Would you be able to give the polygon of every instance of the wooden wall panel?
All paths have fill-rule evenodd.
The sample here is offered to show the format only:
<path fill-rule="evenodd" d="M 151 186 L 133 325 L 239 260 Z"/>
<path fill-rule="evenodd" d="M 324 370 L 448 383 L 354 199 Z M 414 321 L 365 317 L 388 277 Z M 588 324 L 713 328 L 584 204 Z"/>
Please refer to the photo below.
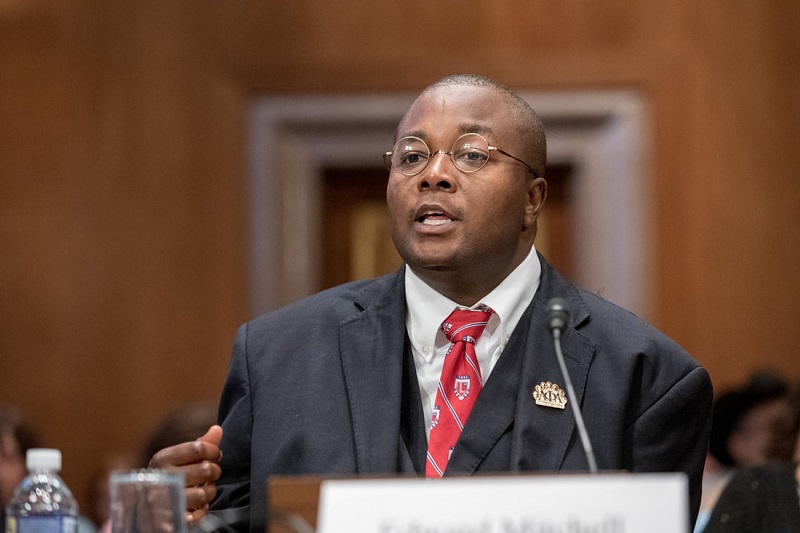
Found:
<path fill-rule="evenodd" d="M 644 4 L 633 0 L 533 2 L 506 0 L 465 6 L 464 2 L 321 2 L 103 2 L 0 2 L 0 400 L 23 406 L 51 444 L 64 448 L 67 480 L 83 495 L 90 471 L 106 451 L 137 445 L 160 414 L 183 403 L 219 395 L 235 326 L 247 319 L 247 105 L 252 96 L 267 93 L 348 93 L 417 90 L 441 75 L 464 71 L 483 73 L 520 90 L 623 87 L 641 90 L 651 103 L 653 195 L 647 198 L 655 217 L 653 276 L 656 298 L 654 322 L 699 357 L 720 389 L 744 377 L 752 369 L 766 364 L 800 378 L 796 349 L 800 339 L 793 312 L 800 294 L 798 231 L 800 216 L 798 126 L 800 115 L 799 3 L 660 2 Z"/>

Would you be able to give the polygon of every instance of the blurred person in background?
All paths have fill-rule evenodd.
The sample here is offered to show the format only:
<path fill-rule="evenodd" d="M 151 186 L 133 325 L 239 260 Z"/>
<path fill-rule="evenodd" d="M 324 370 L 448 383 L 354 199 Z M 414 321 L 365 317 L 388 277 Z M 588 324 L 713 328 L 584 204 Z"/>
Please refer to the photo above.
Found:
<path fill-rule="evenodd" d="M 16 488 L 25 476 L 27 472 L 25 454 L 29 448 L 35 448 L 39 446 L 39 439 L 33 430 L 22 417 L 19 411 L 11 407 L 0 405 L 0 525 L 5 531 L 5 508 L 12 496 Z"/>
<path fill-rule="evenodd" d="M 701 508 L 695 528 L 695 533 L 702 531 L 720 495 L 733 473 L 739 468 L 764 464 L 767 460 L 769 443 L 774 422 L 782 412 L 788 388 L 787 382 L 776 373 L 768 370 L 760 370 L 753 373 L 743 385 L 726 391 L 716 398 L 713 405 L 712 425 L 709 451 L 704 470 Z"/>
<path fill-rule="evenodd" d="M 771 436 L 771 430 L 777 418 L 783 413 L 785 399 L 788 392 L 788 386 L 785 380 L 774 372 L 760 371 L 753 374 L 743 387 L 721 394 L 714 403 L 713 409 L 712 428 L 709 451 L 712 459 L 724 468 L 738 468 L 763 464 L 767 459 L 767 450 Z"/>
<path fill-rule="evenodd" d="M 796 383 L 786 402 L 782 404 L 783 409 L 774 422 L 765 454 L 767 459 L 765 464 L 743 468 L 734 473 L 719 498 L 705 529 L 705 533 L 787 533 L 800 531 L 800 430 L 800 383 Z"/>
<path fill-rule="evenodd" d="M 27 474 L 26 456 L 28 449 L 41 447 L 40 440 L 36 432 L 25 419 L 20 411 L 13 407 L 0 405 L 0 525 L 5 531 L 5 509 L 15 490 Z M 83 516 L 79 516 L 78 525 L 78 533 L 93 533 L 97 530 L 90 521 Z"/>

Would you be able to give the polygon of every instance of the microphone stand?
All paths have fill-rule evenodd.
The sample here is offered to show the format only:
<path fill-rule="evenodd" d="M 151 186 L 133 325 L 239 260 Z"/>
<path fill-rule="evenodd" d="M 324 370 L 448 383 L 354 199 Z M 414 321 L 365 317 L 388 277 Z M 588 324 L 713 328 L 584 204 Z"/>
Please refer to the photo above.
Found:
<path fill-rule="evenodd" d="M 587 432 L 585 426 L 583 418 L 577 403 L 577 399 L 565 364 L 560 342 L 561 332 L 561 328 L 552 328 L 552 334 L 557 358 L 566 386 L 568 398 L 573 412 L 581 443 L 585 453 L 591 475 L 597 473 L 597 467 L 591 443 Z"/>

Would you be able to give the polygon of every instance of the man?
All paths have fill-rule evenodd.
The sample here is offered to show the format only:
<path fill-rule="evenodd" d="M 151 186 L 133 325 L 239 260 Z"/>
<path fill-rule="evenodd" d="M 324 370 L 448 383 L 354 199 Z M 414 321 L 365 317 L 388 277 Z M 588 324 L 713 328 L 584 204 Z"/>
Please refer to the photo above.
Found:
<path fill-rule="evenodd" d="M 627 312 L 590 293 L 579 291 L 551 268 L 533 247 L 537 221 L 546 197 L 544 129 L 532 109 L 514 93 L 486 78 L 467 75 L 444 78 L 423 91 L 398 125 L 395 147 L 385 156 L 391 167 L 387 195 L 393 240 L 406 265 L 393 275 L 333 288 L 255 320 L 239 329 L 220 409 L 223 431 L 215 426 L 198 441 L 163 450 L 153 458 L 151 466 L 182 466 L 187 473 L 187 497 L 192 519 L 201 518 L 216 489 L 211 482 L 220 474 L 213 509 L 244 510 L 254 530 L 263 528 L 266 477 L 275 474 L 326 474 L 414 473 L 431 477 L 482 472 L 588 470 L 570 410 L 533 398 L 534 390 L 556 394 L 565 387 L 545 321 L 545 304 L 556 295 L 566 300 L 573 314 L 563 336 L 564 352 L 601 470 L 682 471 L 690 476 L 692 517 L 696 516 L 702 468 L 708 441 L 711 387 L 707 373 L 673 341 Z M 449 371 L 451 312 L 465 307 L 481 314 L 479 330 L 452 341 L 452 349 L 473 367 L 455 371 L 455 387 L 441 385 Z M 452 429 L 452 419 L 464 418 L 451 445 L 441 447 L 440 424 Z M 450 408 L 468 396 L 474 404 L 469 414 Z"/>

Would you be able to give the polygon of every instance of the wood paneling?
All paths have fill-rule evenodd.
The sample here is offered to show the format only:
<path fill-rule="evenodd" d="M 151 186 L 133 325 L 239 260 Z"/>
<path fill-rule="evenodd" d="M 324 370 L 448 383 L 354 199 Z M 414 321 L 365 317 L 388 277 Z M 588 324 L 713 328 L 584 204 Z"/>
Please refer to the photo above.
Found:
<path fill-rule="evenodd" d="M 160 415 L 180 404 L 219 395 L 235 326 L 247 318 L 247 105 L 259 93 L 352 93 L 417 90 L 441 75 L 464 71 L 484 73 L 519 90 L 633 86 L 648 96 L 651 105 L 653 197 L 644 199 L 654 212 L 655 323 L 697 355 L 720 388 L 744 377 L 753 368 L 768 365 L 800 378 L 796 351 L 800 338 L 793 311 L 800 296 L 798 229 L 800 222 L 798 123 L 800 119 L 800 6 L 796 1 L 751 3 L 670 1 L 644 4 L 633 0 L 533 2 L 502 0 L 472 5 L 456 2 L 190 2 L 0 2 L 0 400 L 23 406 L 50 444 L 65 450 L 65 477 L 83 495 L 90 470 L 107 451 L 137 446 Z"/>

